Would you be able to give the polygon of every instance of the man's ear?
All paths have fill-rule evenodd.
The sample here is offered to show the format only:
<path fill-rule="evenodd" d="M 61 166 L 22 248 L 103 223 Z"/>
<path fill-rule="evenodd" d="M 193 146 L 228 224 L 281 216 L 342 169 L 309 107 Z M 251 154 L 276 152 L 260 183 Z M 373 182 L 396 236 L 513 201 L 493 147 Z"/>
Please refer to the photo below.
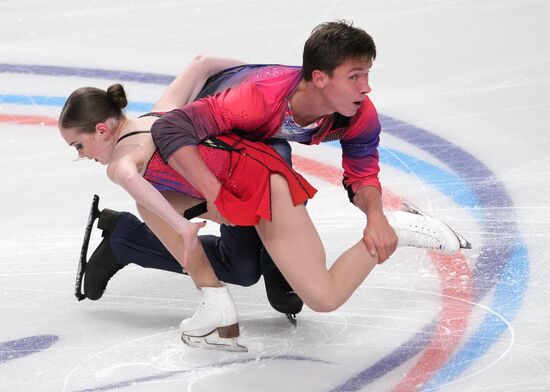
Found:
<path fill-rule="evenodd" d="M 324 72 L 320 70 L 315 70 L 313 71 L 312 72 L 312 81 L 315 85 L 317 87 L 322 88 L 328 83 L 329 79 L 328 75 Z"/>

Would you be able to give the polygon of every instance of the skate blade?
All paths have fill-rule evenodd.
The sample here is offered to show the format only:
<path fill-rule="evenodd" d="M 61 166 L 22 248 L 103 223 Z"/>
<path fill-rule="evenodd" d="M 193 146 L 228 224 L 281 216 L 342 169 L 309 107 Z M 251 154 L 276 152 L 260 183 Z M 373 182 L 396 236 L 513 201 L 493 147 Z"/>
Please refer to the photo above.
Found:
<path fill-rule="evenodd" d="M 419 215 L 432 217 L 431 216 L 423 211 L 422 210 L 411 203 L 407 201 L 403 201 L 402 204 L 401 210 L 407 212 Z"/>
<path fill-rule="evenodd" d="M 297 325 L 297 318 L 295 314 L 292 314 L 289 313 L 285 314 L 290 323 L 295 326 Z"/>
<path fill-rule="evenodd" d="M 237 338 L 221 338 L 218 336 L 216 331 L 215 331 L 209 335 L 197 337 L 182 334 L 181 339 L 184 343 L 192 347 L 211 349 L 224 351 L 235 352 L 248 352 L 248 347 L 238 344 Z M 209 341 L 207 338 L 214 339 Z"/>
<path fill-rule="evenodd" d="M 457 233 L 454 234 L 457 236 L 460 246 L 461 249 L 472 249 L 472 247 L 471 243 L 459 234 Z"/>
<path fill-rule="evenodd" d="M 403 206 L 401 209 L 403 211 L 419 215 L 433 218 L 433 217 L 411 203 L 407 201 L 403 201 Z M 472 247 L 471 243 L 467 240 L 461 235 L 459 234 L 449 226 L 443 222 L 453 233 L 456 237 L 459 243 L 460 249 L 471 249 Z"/>
<path fill-rule="evenodd" d="M 88 218 L 87 223 L 85 228 L 85 232 L 79 260 L 75 282 L 75 295 L 80 302 L 87 297 L 82 293 L 82 283 L 83 277 L 85 273 L 87 265 L 87 256 L 88 248 L 94 221 L 99 217 L 100 212 L 98 207 L 99 199 L 99 195 L 94 195 Z"/>

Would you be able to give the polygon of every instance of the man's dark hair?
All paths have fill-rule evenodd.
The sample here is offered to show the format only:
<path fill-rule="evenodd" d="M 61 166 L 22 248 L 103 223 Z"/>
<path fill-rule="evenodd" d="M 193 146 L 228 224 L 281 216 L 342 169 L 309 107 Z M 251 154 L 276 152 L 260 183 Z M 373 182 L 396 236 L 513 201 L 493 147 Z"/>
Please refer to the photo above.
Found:
<path fill-rule="evenodd" d="M 331 76 L 335 68 L 342 64 L 349 59 L 363 58 L 373 60 L 376 58 L 376 46 L 371 36 L 363 30 L 359 28 L 353 27 L 351 22 L 343 21 L 337 21 L 323 23 L 315 27 L 305 44 L 303 54 L 303 67 L 302 71 L 305 81 L 312 81 L 312 72 L 315 70 L 321 70 Z"/>

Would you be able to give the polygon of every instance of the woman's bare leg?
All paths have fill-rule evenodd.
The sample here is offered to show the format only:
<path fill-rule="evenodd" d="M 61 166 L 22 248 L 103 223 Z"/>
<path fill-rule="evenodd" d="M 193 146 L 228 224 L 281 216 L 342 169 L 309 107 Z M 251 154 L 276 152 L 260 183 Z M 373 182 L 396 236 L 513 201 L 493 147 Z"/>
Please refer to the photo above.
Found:
<path fill-rule="evenodd" d="M 193 346 L 209 346 L 213 348 L 223 348 L 231 350 L 246 351 L 246 348 L 239 345 L 236 340 L 239 334 L 238 312 L 227 287 L 220 283 L 199 241 L 197 246 L 188 258 L 187 271 L 189 275 L 200 290 L 199 297 L 200 305 L 192 317 L 183 320 L 179 325 L 182 332 L 182 340 L 186 343 Z M 181 237 L 163 220 L 142 206 L 138 205 L 138 210 L 146 223 L 177 260 L 183 265 L 181 256 L 183 252 Z M 196 204 L 197 200 L 173 193 L 168 193 L 164 195 L 174 208 L 181 213 L 187 208 Z M 217 333 L 218 337 L 223 340 L 217 344 L 212 344 L 204 337 Z"/>
<path fill-rule="evenodd" d="M 275 263 L 300 297 L 311 309 L 318 311 L 331 311 L 342 305 L 350 296 L 377 264 L 377 259 L 370 255 L 363 241 L 359 241 L 340 256 L 328 271 L 326 265 L 326 257 L 322 242 L 304 206 L 294 206 L 291 198 L 286 180 L 278 175 L 271 175 L 272 222 L 262 220 L 256 227 L 262 241 Z"/>
<path fill-rule="evenodd" d="M 143 220 L 175 258 L 183 265 L 182 261 L 183 245 L 181 238 L 169 225 L 149 210 L 138 204 L 137 208 Z M 199 246 L 195 247 L 187 265 L 186 271 L 198 287 L 221 287 L 222 285 L 216 276 L 208 259 L 199 241 Z M 179 197 L 176 194 L 170 193 L 163 194 L 176 210 L 181 213 L 187 208 L 199 202 L 195 199 L 183 196 Z"/>

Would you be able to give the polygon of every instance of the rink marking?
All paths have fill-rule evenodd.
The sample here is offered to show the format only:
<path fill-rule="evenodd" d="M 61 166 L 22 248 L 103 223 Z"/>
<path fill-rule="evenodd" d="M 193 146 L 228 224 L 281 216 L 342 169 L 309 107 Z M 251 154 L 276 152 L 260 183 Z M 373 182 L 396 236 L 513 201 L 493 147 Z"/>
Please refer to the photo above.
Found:
<path fill-rule="evenodd" d="M 170 83 L 175 77 L 170 75 L 142 72 L 118 71 L 102 69 L 78 67 L 51 66 L 45 65 L 14 64 L 4 63 L 0 63 L 0 73 L 8 73 L 25 74 L 60 77 L 58 76 L 111 80 L 136 82 L 165 85 Z"/>
<path fill-rule="evenodd" d="M 471 302 L 473 290 L 471 272 L 467 262 L 462 254 L 455 257 L 446 256 L 434 253 L 430 255 L 438 272 L 441 283 L 442 308 L 437 326 L 430 343 L 425 349 L 421 357 L 407 375 L 393 390 L 401 392 L 406 391 L 415 391 L 418 385 L 423 384 L 446 363 L 461 341 L 467 329 L 469 319 L 474 307 Z M 467 303 L 459 303 L 463 300 Z"/>
<path fill-rule="evenodd" d="M 258 363 L 262 361 L 272 361 L 276 360 L 293 361 L 304 361 L 318 363 L 330 364 L 330 362 L 309 357 L 294 355 L 267 355 L 265 356 L 258 356 L 235 360 L 228 361 L 224 361 L 190 369 L 172 371 L 168 371 L 154 375 L 131 379 L 124 381 L 120 381 L 113 383 L 90 388 L 76 390 L 73 392 L 92 392 L 105 391 L 122 388 L 138 384 L 162 380 L 176 376 L 180 376 L 195 373 L 225 368 L 229 366 L 242 365 L 253 362 Z"/>
<path fill-rule="evenodd" d="M 303 156 L 293 153 L 292 158 L 293 167 L 299 172 L 303 172 L 316 177 L 326 182 L 335 186 L 341 187 L 342 183 L 343 169 Z M 397 210 L 402 204 L 402 199 L 396 195 L 388 191 L 384 191 L 382 198 L 384 207 L 391 210 Z"/>
<path fill-rule="evenodd" d="M 59 340 L 58 335 L 37 335 L 35 336 L 30 336 L 0 343 L 0 364 L 19 358 L 27 356 L 49 348 Z"/>
<path fill-rule="evenodd" d="M 4 95 L 0 97 L 0 104 L 20 105 L 41 106 L 45 106 L 62 107 L 67 98 L 68 97 L 58 97 L 35 95 Z M 151 103 L 143 102 L 129 102 L 126 108 L 127 111 L 143 113 L 149 111 L 152 107 Z M 56 123 L 53 125 L 57 125 L 57 121 Z"/>
<path fill-rule="evenodd" d="M 486 315 L 483 321 L 470 337 L 429 382 L 419 390 L 425 391 L 435 391 L 447 384 L 458 381 L 458 376 L 462 374 L 487 353 L 505 331 L 510 331 L 512 338 L 509 346 L 490 366 L 492 366 L 505 356 L 513 342 L 513 331 L 510 321 L 518 314 L 529 279 L 528 253 L 514 220 L 507 219 L 506 209 L 494 209 L 488 217 L 476 216 L 477 221 L 482 227 L 482 232 L 496 232 L 507 233 L 517 241 L 513 244 L 499 243 L 497 239 L 487 236 L 473 270 L 474 295 L 473 299 L 476 303 L 489 294 L 494 287 L 495 293 L 490 307 L 495 312 Z M 504 186 L 493 172 L 475 157 L 447 140 L 425 130 L 382 115 L 382 120 L 387 127 L 385 131 L 420 148 L 450 167 L 464 183 L 464 188 L 445 193 L 460 201 L 459 207 L 472 207 L 471 213 L 477 211 L 478 215 L 487 207 L 512 207 L 513 203 Z M 425 167 L 420 167 L 417 173 L 424 176 L 423 180 L 436 186 L 443 186 L 446 181 L 440 181 L 441 172 L 434 174 L 425 171 Z M 415 164 L 428 165 L 417 161 Z M 483 368 L 474 373 L 482 372 Z M 467 192 L 473 195 L 468 197 Z"/>
<path fill-rule="evenodd" d="M 513 204 L 504 187 L 490 170 L 473 156 L 444 139 L 424 130 L 388 117 L 380 116 L 389 128 L 384 130 L 426 151 L 447 164 L 460 175 L 454 175 L 426 162 L 390 149 L 380 149 L 381 162 L 410 173 L 421 181 L 437 188 L 444 194 L 448 195 L 462 208 L 468 208 L 482 227 L 489 227 L 482 232 L 508 231 L 509 238 L 517 238 L 517 242 L 512 246 L 508 244 L 501 244 L 489 237 L 480 249 L 480 256 L 473 272 L 474 300 L 478 301 L 488 294 L 491 288 L 496 287 L 495 293 L 491 306 L 502 318 L 488 313 L 483 321 L 457 353 L 450 357 L 441 369 L 424 385 L 405 380 L 409 390 L 436 391 L 444 385 L 459 381 L 458 377 L 487 352 L 506 330 L 510 331 L 512 340 L 502 354 L 487 366 L 461 378 L 471 377 L 498 363 L 510 350 L 514 334 L 510 323 L 506 321 L 514 318 L 519 310 L 525 292 L 528 286 L 528 256 L 520 234 L 515 225 L 515 219 L 484 219 L 479 213 L 487 208 L 496 210 L 496 214 L 506 212 Z M 433 334 L 433 327 L 429 323 L 425 330 L 418 333 L 411 340 L 389 354 L 380 361 L 338 387 L 333 391 L 358 390 L 412 358 L 419 350 L 412 347 L 424 348 L 421 342 L 426 340 L 426 334 Z M 495 207 L 495 202 L 501 205 Z"/>
<path fill-rule="evenodd" d="M 466 330 L 469 317 L 473 309 L 471 301 L 472 295 L 472 278 L 468 263 L 462 254 L 449 256 L 432 253 L 431 257 L 438 272 L 442 288 L 442 309 L 437 320 L 428 324 L 421 334 L 423 340 L 429 337 L 430 344 L 426 347 L 416 344 L 419 338 L 413 339 L 409 345 L 403 345 L 404 349 L 409 351 L 401 357 L 409 359 L 424 349 L 424 353 L 407 375 L 405 379 L 395 387 L 395 391 L 415 391 L 418 385 L 423 384 L 441 367 L 446 363 L 460 342 Z M 293 156 L 293 164 L 297 171 L 308 173 L 336 186 L 341 186 L 342 169 L 301 156 Z M 366 383 L 373 381 L 373 376 L 397 367 L 401 362 L 391 363 L 391 357 L 387 357 L 388 361 L 379 361 L 380 366 L 370 368 L 371 372 L 362 373 L 336 388 L 332 391 L 349 391 L 362 389 Z M 398 209 L 402 204 L 402 199 L 385 190 L 384 195 L 384 204 L 391 209 Z M 385 150 L 385 154 L 397 159 L 404 165 L 412 160 L 405 157 L 398 157 L 396 152 Z M 463 302 L 458 311 L 454 308 L 457 300 Z"/>
<path fill-rule="evenodd" d="M 262 356 L 255 356 L 233 360 L 223 361 L 211 364 L 188 369 L 169 371 L 163 371 L 154 375 L 114 382 L 90 388 L 75 390 L 75 392 L 93 392 L 110 390 L 122 388 L 141 383 L 145 383 L 170 378 L 175 376 L 215 369 L 219 369 L 234 365 L 241 365 L 253 362 L 280 360 L 305 361 L 315 363 L 332 364 L 332 362 L 304 356 L 294 355 L 266 355 Z M 169 330 L 133 339 L 107 348 L 92 355 L 76 364 L 66 376 L 63 385 L 63 391 L 68 390 L 68 383 L 70 378 L 75 371 L 91 360 L 108 352 L 148 339 L 168 334 L 173 334 L 174 330 Z M 153 366 L 147 363 L 139 363 L 131 365 L 142 365 Z M 181 351 L 191 351 L 195 348 L 188 348 Z"/>
<path fill-rule="evenodd" d="M 31 125 L 50 126 L 54 127 L 57 126 L 57 120 L 50 117 L 44 116 L 20 115 L 0 115 L 0 123 L 6 123 L 22 125 Z"/>
<path fill-rule="evenodd" d="M 477 219 L 487 233 L 496 232 L 495 223 L 505 223 L 504 231 L 508 231 L 509 238 L 518 238 L 517 242 L 509 246 L 500 244 L 489 237 L 481 248 L 480 256 L 472 272 L 474 287 L 474 300 L 478 301 L 490 294 L 491 289 L 496 286 L 492 307 L 499 309 L 508 321 L 513 319 L 519 310 L 528 283 L 528 254 L 514 220 L 506 221 L 506 216 L 499 216 L 500 219 Z M 451 167 L 466 184 L 468 190 L 472 190 L 479 199 L 472 205 L 467 206 L 479 212 L 491 208 L 507 210 L 513 208 L 513 204 L 506 191 L 495 175 L 481 162 L 456 145 L 427 131 L 385 116 L 380 116 L 386 132 L 417 146 Z M 449 362 L 449 367 L 442 368 L 429 386 L 430 390 L 438 389 L 472 366 L 480 357 L 484 355 L 505 330 L 509 330 L 510 325 L 488 315 L 483 323 Z M 22 73 L 58 76 L 74 76 L 98 79 L 130 80 L 146 83 L 168 84 L 174 76 L 129 72 L 123 72 L 78 68 L 7 64 L 0 64 L 0 72 L 9 73 Z M 388 355 L 394 364 L 399 364 L 409 359 L 398 349 Z M 374 379 L 363 378 L 364 386 L 388 372 L 382 371 Z M 501 280 L 506 276 L 515 280 L 507 286 L 508 292 L 502 288 L 510 281 Z M 480 349 L 475 345 L 476 341 L 491 342 Z M 415 341 L 422 342 L 423 333 L 419 332 Z M 434 186 L 438 184 L 428 179 L 427 183 Z M 510 291 L 518 295 L 511 299 Z M 461 356 L 463 361 L 457 366 Z M 487 182 L 478 179 L 487 178 Z"/>

